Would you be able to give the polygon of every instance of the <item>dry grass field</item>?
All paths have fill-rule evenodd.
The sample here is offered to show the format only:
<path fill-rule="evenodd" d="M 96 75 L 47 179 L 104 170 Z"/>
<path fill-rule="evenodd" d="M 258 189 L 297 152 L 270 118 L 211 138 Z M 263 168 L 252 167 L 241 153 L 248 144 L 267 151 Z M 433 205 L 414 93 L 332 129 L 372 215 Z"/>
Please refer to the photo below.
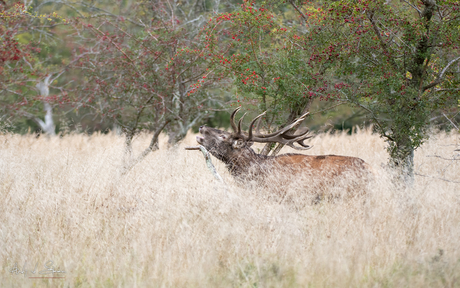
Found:
<path fill-rule="evenodd" d="M 314 147 L 307 154 L 335 154 L 361 157 L 372 166 L 378 175 L 365 195 L 341 201 L 323 202 L 316 205 L 296 199 L 280 203 L 269 189 L 236 185 L 223 165 L 212 159 L 228 188 L 222 188 L 207 169 L 201 152 L 183 150 L 185 145 L 196 145 L 193 135 L 189 135 L 181 146 L 154 152 L 122 177 L 123 138 L 115 135 L 71 135 L 59 138 L 7 135 L 0 136 L 0 282 L 2 287 L 460 287 L 460 151 L 460 138 L 458 134 L 437 133 L 415 153 L 416 173 L 415 184 L 408 188 L 398 185 L 382 166 L 388 160 L 383 140 L 367 131 L 360 131 L 352 136 L 321 134 L 309 141 Z M 136 154 L 148 145 L 149 135 L 141 135 L 135 141 Z M 38 279 L 33 277 L 54 276 L 39 272 L 66 271 L 53 274 L 56 278 Z M 54 261 L 52 267 L 43 268 L 48 260 Z M 166 138 L 159 145 L 165 147 Z"/>

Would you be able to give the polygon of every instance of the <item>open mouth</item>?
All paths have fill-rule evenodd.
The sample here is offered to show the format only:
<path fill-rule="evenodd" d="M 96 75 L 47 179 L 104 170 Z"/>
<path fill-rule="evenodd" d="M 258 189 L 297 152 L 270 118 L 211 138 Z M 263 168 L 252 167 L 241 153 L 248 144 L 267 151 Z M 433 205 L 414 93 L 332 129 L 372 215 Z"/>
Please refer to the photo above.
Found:
<path fill-rule="evenodd" d="M 200 136 L 196 136 L 196 141 L 200 144 L 202 144 L 204 140 L 204 138 Z"/>

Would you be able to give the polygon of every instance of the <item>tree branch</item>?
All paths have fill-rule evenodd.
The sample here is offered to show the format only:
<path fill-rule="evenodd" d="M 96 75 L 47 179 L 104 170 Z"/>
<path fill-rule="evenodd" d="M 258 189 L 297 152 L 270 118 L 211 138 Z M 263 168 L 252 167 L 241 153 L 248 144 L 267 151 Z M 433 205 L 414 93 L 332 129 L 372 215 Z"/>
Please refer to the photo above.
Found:
<path fill-rule="evenodd" d="M 459 126 L 458 128 L 456 124 L 455 126 L 455 124 L 452 120 L 447 117 L 448 116 L 444 114 L 446 113 L 442 113 L 445 118 L 455 127 L 457 131 L 460 131 Z"/>
<path fill-rule="evenodd" d="M 124 168 L 122 173 L 120 174 L 124 175 L 130 170 L 138 163 L 141 161 L 151 152 L 159 149 L 158 142 L 158 138 L 161 133 L 164 129 L 170 122 L 170 120 L 165 120 L 165 121 L 161 126 L 156 129 L 153 135 L 150 143 L 148 147 L 135 159 L 129 162 Z"/>
<path fill-rule="evenodd" d="M 404 2 L 410 6 L 418 12 L 419 16 L 421 16 L 422 12 L 419 8 L 414 5 L 413 5 L 409 2 L 405 0 L 402 1 Z"/>
<path fill-rule="evenodd" d="M 355 102 L 349 99 L 347 95 L 346 97 L 347 101 L 360 107 L 370 113 L 372 118 L 377 125 L 381 131 L 382 136 L 383 136 L 389 140 L 391 141 L 395 141 L 394 138 L 387 134 L 384 129 L 377 117 L 371 109 L 358 102 Z"/>
<path fill-rule="evenodd" d="M 385 55 L 389 58 L 391 66 L 396 70 L 398 70 L 398 66 L 397 65 L 392 57 L 390 57 L 390 53 L 388 51 L 387 46 L 384 40 L 381 36 L 379 28 L 378 28 L 373 16 L 373 13 L 366 13 L 367 16 L 371 23 L 375 33 L 378 38 L 380 42 L 380 46 L 381 46 L 383 50 Z"/>
<path fill-rule="evenodd" d="M 304 20 L 307 25 L 307 20 L 308 20 L 304 14 L 304 13 L 301 12 L 299 8 L 295 5 L 294 0 L 290 0 L 289 2 L 295 9 Z"/>
<path fill-rule="evenodd" d="M 215 167 L 212 163 L 211 158 L 209 153 L 205 147 L 201 145 L 197 146 L 189 146 L 185 147 L 185 150 L 199 150 L 203 153 L 204 159 L 205 157 L 206 163 L 208 168 L 216 179 L 222 183 L 225 184 L 222 178 L 218 173 Z"/>
<path fill-rule="evenodd" d="M 428 175 L 418 174 L 420 173 L 414 173 L 415 175 L 425 177 L 441 180 L 446 182 L 455 183 L 460 183 L 459 181 L 455 181 L 442 178 L 432 176 Z"/>
<path fill-rule="evenodd" d="M 444 75 L 448 68 L 454 63 L 459 60 L 460 60 L 460 57 L 457 57 L 449 62 L 439 74 L 435 81 L 423 87 L 423 91 L 424 91 L 433 87 L 441 83 L 443 80 Z"/>

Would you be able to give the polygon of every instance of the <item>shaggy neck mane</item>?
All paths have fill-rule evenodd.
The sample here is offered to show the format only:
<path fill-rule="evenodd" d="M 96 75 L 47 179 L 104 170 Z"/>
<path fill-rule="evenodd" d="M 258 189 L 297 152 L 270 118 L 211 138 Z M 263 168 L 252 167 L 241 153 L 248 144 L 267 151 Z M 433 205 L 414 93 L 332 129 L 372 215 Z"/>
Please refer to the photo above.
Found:
<path fill-rule="evenodd" d="M 233 150 L 229 155 L 225 155 L 225 157 L 220 157 L 220 160 L 224 162 L 227 168 L 232 175 L 237 176 L 241 176 L 241 174 L 249 172 L 249 169 L 257 169 L 264 160 L 270 159 L 275 157 L 273 156 L 268 156 L 255 153 L 253 149 L 249 147 L 244 147 L 237 150 Z"/>

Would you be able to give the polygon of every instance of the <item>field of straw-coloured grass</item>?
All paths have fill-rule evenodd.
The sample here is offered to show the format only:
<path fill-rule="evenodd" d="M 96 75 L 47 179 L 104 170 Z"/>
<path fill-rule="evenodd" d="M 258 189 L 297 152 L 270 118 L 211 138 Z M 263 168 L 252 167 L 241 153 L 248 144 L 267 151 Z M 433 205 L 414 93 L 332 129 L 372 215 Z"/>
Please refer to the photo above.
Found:
<path fill-rule="evenodd" d="M 383 140 L 365 130 L 351 136 L 340 134 L 321 134 L 310 140 L 314 147 L 304 153 L 358 156 L 371 165 L 378 175 L 365 195 L 342 201 L 324 202 L 317 204 L 274 201 L 270 190 L 255 187 L 247 188 L 235 183 L 222 164 L 212 160 L 227 184 L 227 190 L 221 188 L 207 169 L 201 152 L 183 150 L 185 145 L 197 145 L 192 134 L 178 147 L 165 149 L 166 138 L 161 140 L 162 149 L 151 154 L 122 177 L 123 137 L 114 135 L 73 135 L 53 138 L 12 135 L 0 135 L 0 281 L 2 287 L 321 287 L 460 287 L 460 151 L 460 138 L 458 134 L 437 133 L 415 153 L 415 164 L 416 176 L 414 185 L 408 189 L 398 185 L 382 166 L 388 161 Z M 39 274 L 48 260 L 54 261 L 52 269 L 66 272 L 53 274 L 59 278 L 38 279 L 29 277 L 54 276 L 49 274 Z M 135 141 L 136 154 L 148 145 L 150 135 L 141 135 Z"/>

